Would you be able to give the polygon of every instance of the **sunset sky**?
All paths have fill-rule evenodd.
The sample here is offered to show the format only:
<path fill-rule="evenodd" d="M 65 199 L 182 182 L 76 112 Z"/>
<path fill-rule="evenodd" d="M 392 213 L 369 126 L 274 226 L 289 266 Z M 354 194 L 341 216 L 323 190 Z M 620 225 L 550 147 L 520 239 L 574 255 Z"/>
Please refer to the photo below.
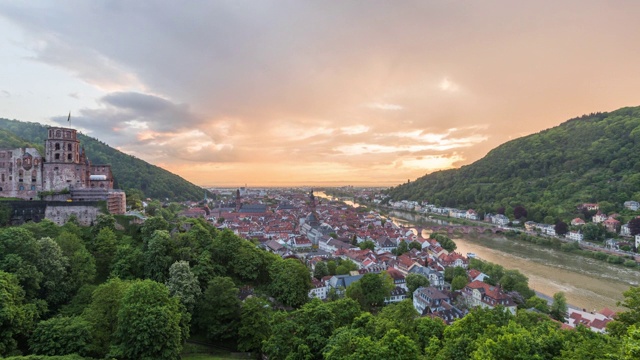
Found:
<path fill-rule="evenodd" d="M 437 170 L 469 164 L 506 141 L 543 130 L 582 114 L 640 105 L 640 1 L 511 1 L 266 1 L 16 1 L 0 0 L 0 117 L 67 126 L 67 114 L 71 111 L 70 125 L 122 151 L 162 167 L 202 186 L 268 186 L 321 185 L 392 186 Z"/>

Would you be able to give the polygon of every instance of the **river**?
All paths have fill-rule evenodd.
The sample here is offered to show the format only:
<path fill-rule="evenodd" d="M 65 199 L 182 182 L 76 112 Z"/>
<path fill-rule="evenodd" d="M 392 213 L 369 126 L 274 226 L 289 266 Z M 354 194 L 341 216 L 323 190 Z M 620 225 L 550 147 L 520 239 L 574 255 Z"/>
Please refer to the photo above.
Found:
<path fill-rule="evenodd" d="M 529 286 L 535 291 L 550 296 L 559 291 L 565 292 L 568 303 L 575 307 L 598 311 L 605 307 L 618 311 L 625 309 L 615 304 L 623 299 L 622 293 L 640 282 L 640 272 L 618 266 L 614 266 L 603 261 L 554 250 L 526 242 L 507 239 L 498 235 L 465 236 L 452 238 L 457 246 L 457 251 L 463 254 L 474 253 L 481 259 L 501 265 L 507 269 L 516 269 L 529 278 Z M 391 211 L 389 215 L 395 223 L 426 225 L 429 223 L 446 224 L 446 221 L 433 220 L 421 215 L 398 211 Z M 335 199 L 320 192 L 319 197 Z M 350 206 L 356 205 L 350 201 L 345 201 Z"/>
<path fill-rule="evenodd" d="M 640 281 L 640 272 L 618 266 L 614 266 L 605 262 L 569 253 L 554 250 L 526 242 L 510 240 L 498 235 L 466 236 L 453 238 L 457 246 L 457 251 L 463 254 L 471 252 L 476 254 L 479 258 L 494 263 L 499 264 L 508 269 L 517 269 L 529 278 L 529 286 L 536 291 L 551 296 L 555 293 L 561 291 L 565 293 L 568 303 L 574 306 L 592 311 L 607 307 L 614 310 L 624 310 L 615 304 L 623 298 L 622 293 Z M 392 211 L 390 214 L 393 221 L 407 224 L 427 224 L 430 220 L 423 216 L 396 211 Z"/>

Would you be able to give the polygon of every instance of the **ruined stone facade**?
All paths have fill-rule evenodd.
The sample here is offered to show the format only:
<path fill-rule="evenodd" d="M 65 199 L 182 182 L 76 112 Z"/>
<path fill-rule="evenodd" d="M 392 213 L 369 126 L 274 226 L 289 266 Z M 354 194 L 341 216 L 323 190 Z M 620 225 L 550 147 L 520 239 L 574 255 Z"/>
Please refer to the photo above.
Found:
<path fill-rule="evenodd" d="M 80 145 L 75 128 L 50 127 L 45 145 L 45 157 L 41 156 L 36 148 L 0 149 L 0 197 L 13 197 L 28 200 L 35 200 L 40 192 L 62 192 L 75 189 L 103 189 L 108 191 L 113 189 L 113 178 L 110 165 L 92 165 Z"/>
<path fill-rule="evenodd" d="M 115 214 L 122 214 L 125 210 L 126 199 L 121 191 L 113 190 L 114 181 L 110 165 L 92 165 L 81 146 L 75 129 L 59 127 L 49 127 L 44 146 L 44 157 L 34 148 L 0 149 L 0 197 L 9 197 L 27 200 L 36 200 L 40 198 L 50 200 L 83 201 L 107 201 L 109 210 Z"/>

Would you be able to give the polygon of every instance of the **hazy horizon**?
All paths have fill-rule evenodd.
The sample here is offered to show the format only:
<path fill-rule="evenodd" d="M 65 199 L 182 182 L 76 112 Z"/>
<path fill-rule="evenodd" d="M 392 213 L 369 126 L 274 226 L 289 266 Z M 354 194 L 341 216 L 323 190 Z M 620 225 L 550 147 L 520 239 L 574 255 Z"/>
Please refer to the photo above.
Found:
<path fill-rule="evenodd" d="M 315 2 L 311 1 L 224 1 L 179 4 L 167 1 L 99 1 L 17 2 L 0 0 L 0 61 L 0 117 L 66 126 L 70 110 L 71 126 L 122 151 L 169 170 L 200 186 L 282 186 L 314 185 L 395 186 L 431 172 L 471 164 L 502 143 L 552 127 L 580 115 L 639 105 L 640 66 L 640 25 L 635 18 L 640 11 L 640 2 L 583 0 L 522 2 L 492 0 L 480 2 L 386 1 Z"/>

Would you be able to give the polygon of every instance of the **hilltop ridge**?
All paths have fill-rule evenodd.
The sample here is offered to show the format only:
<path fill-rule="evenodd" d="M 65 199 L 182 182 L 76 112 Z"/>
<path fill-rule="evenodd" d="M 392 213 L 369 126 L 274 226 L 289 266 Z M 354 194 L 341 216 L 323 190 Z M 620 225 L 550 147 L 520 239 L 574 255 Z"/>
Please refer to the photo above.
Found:
<path fill-rule="evenodd" d="M 392 200 L 406 200 L 426 201 L 443 206 L 475 209 L 481 212 L 491 212 L 504 206 L 508 213 L 516 206 L 522 205 L 528 210 L 530 219 L 541 222 L 544 217 L 568 218 L 579 203 L 597 202 L 608 211 L 620 211 L 625 200 L 640 200 L 640 107 L 626 107 L 615 111 L 585 115 L 567 121 L 558 126 L 510 141 L 495 148 L 480 160 L 460 168 L 435 172 L 421 177 L 414 181 L 386 190 Z"/>
<path fill-rule="evenodd" d="M 159 199 L 182 200 L 192 200 L 201 199 L 204 195 L 205 190 L 175 174 L 115 149 L 96 139 L 79 133 L 78 138 L 89 155 L 93 164 L 111 164 L 113 174 L 115 178 L 115 186 L 125 190 L 139 189 L 147 197 Z M 0 148 L 11 148 L 31 146 L 43 152 L 43 146 L 46 135 L 47 126 L 37 123 L 25 122 L 0 118 Z"/>

